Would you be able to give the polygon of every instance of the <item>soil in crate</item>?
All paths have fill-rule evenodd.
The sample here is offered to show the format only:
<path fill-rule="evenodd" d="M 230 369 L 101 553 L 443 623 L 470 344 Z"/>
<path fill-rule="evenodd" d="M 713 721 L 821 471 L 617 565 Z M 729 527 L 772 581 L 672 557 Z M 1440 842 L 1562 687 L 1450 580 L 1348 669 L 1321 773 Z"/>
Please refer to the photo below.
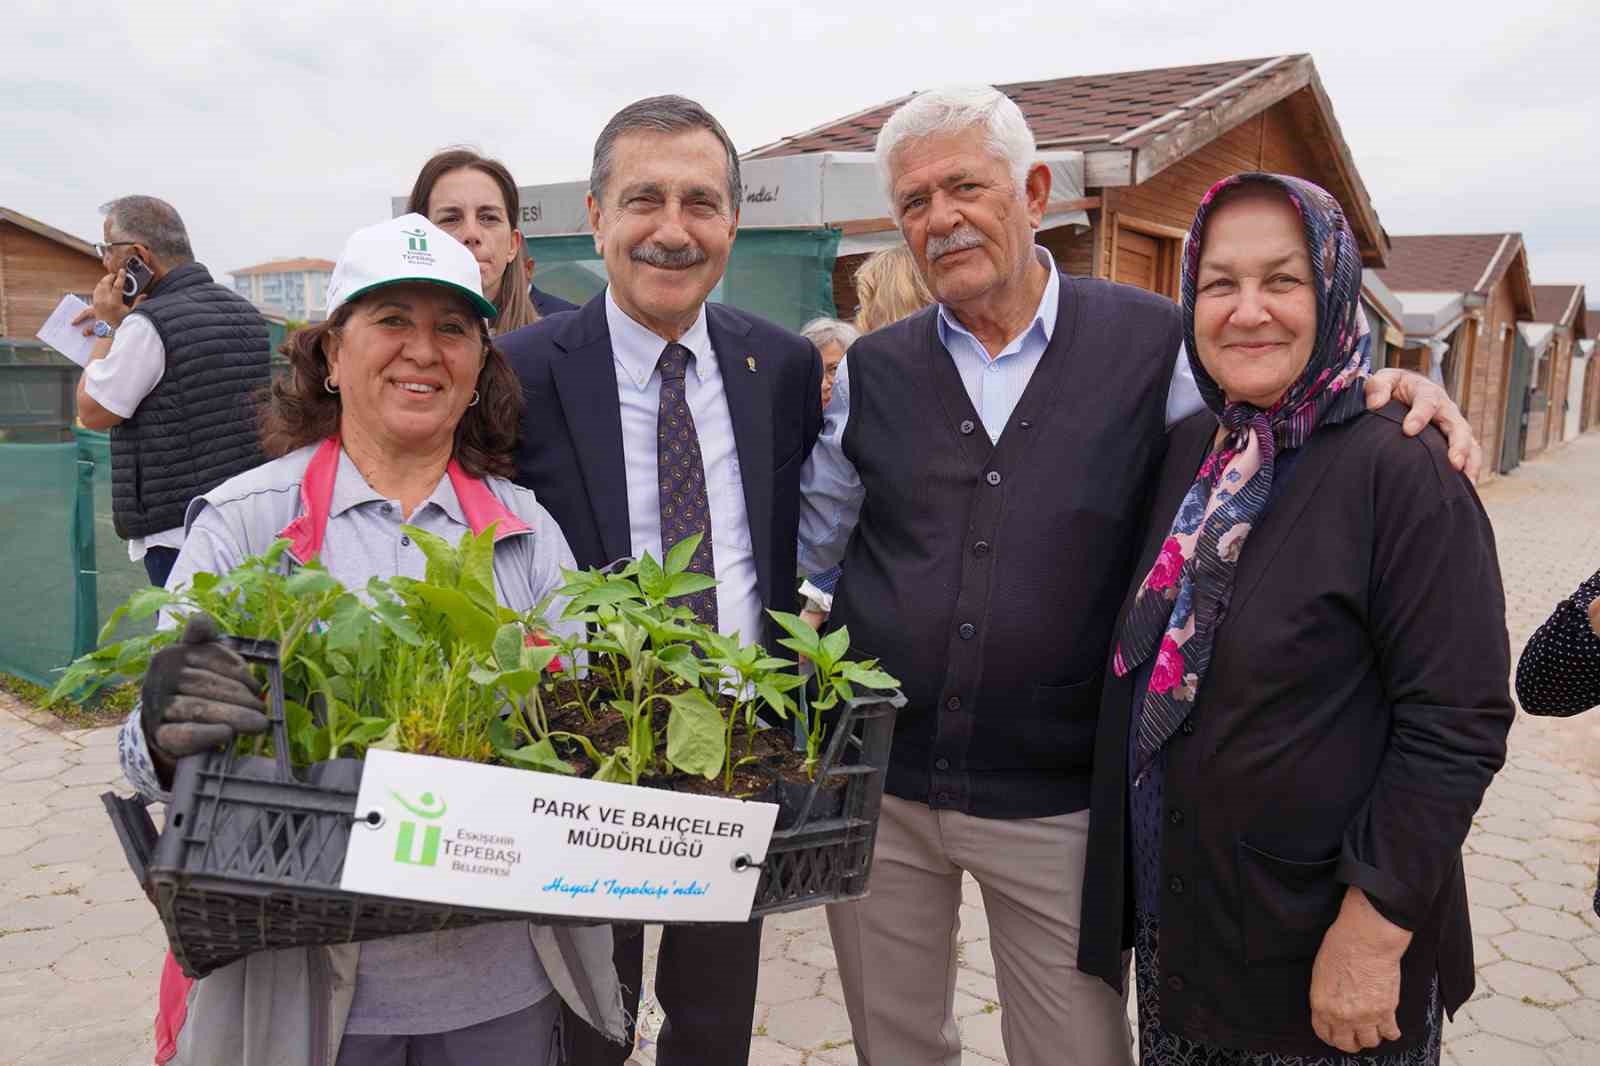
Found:
<path fill-rule="evenodd" d="M 779 803 L 778 829 L 788 828 L 796 822 L 813 783 L 805 767 L 805 752 L 795 750 L 793 735 L 787 723 L 752 732 L 741 722 L 733 731 L 732 746 L 737 761 L 748 760 L 734 770 L 731 789 L 720 774 L 712 780 L 675 773 L 651 785 L 687 793 Z M 562 681 L 550 702 L 559 705 L 548 717 L 551 731 L 584 735 L 602 755 L 626 744 L 629 726 L 620 713 L 604 704 L 610 693 L 587 681 L 575 683 Z M 837 817 L 843 808 L 846 781 L 843 777 L 822 778 L 808 821 Z M 557 739 L 557 749 L 580 777 L 591 776 L 597 767 L 581 745 L 573 741 Z M 586 716 L 580 704 L 584 695 L 593 711 Z"/>

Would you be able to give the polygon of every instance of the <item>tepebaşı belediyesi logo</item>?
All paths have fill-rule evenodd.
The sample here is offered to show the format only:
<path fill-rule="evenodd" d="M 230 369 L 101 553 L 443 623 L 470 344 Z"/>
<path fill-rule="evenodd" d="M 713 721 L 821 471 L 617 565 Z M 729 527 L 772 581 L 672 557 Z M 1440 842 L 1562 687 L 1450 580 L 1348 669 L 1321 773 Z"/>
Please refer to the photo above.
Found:
<path fill-rule="evenodd" d="M 429 867 L 436 865 L 440 845 L 441 829 L 438 825 L 422 826 L 412 820 L 403 820 L 399 822 L 397 843 L 394 858 L 396 862 Z M 440 818 L 447 812 L 447 805 L 441 796 L 436 802 L 433 792 L 425 792 L 419 797 L 418 805 L 413 805 L 397 792 L 390 790 L 391 796 L 418 819 L 430 821 Z M 421 839 L 417 840 L 419 827 Z"/>
<path fill-rule="evenodd" d="M 394 862 L 423 867 L 438 867 L 454 873 L 507 877 L 522 858 L 514 837 L 503 833 L 479 832 L 456 828 L 446 837 L 443 826 L 437 824 L 421 825 L 442 818 L 448 809 L 443 797 L 430 792 L 422 793 L 415 804 L 391 788 L 390 795 L 420 821 L 403 820 L 399 821 Z M 447 861 L 446 865 L 439 867 L 441 853 Z"/>
<path fill-rule="evenodd" d="M 425 265 L 432 266 L 435 262 L 435 258 L 428 248 L 428 236 L 426 230 L 419 228 L 399 231 L 407 238 L 407 248 L 402 254 L 404 261 L 413 265 Z"/>

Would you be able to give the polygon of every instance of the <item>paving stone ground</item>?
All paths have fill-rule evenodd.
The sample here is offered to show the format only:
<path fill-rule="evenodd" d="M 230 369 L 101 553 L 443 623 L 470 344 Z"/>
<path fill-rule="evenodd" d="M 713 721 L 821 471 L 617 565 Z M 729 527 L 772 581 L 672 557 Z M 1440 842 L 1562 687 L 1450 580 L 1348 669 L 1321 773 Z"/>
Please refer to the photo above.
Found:
<path fill-rule="evenodd" d="M 0 694 L 0 1066 L 129 1066 L 151 1062 L 153 1001 L 163 942 L 158 920 L 131 876 L 97 798 L 108 785 L 120 787 L 112 730 L 64 731 Z M 1590 907 L 1600 843 L 1600 717 L 1598 713 L 1564 721 L 1520 716 L 1512 731 L 1508 764 L 1497 778 L 1465 844 L 1478 967 L 1478 992 L 1446 1028 L 1445 1062 L 1452 1066 L 1590 1066 L 1600 1065 L 1600 924 Z M 1508 623 L 1515 653 L 1555 603 L 1600 565 L 1600 434 L 1590 434 L 1484 487 L 1481 493 L 1496 529 L 1508 600 Z M 855 1062 L 834 960 L 821 912 L 814 909 L 767 922 L 751 1063 L 755 1066 L 848 1066 Z M 987 926 L 976 886 L 969 882 L 961 917 L 962 960 L 956 1007 L 968 1065 L 1004 1062 Z M 645 1012 L 645 1039 L 634 1062 L 652 1063 L 657 1011 Z"/>

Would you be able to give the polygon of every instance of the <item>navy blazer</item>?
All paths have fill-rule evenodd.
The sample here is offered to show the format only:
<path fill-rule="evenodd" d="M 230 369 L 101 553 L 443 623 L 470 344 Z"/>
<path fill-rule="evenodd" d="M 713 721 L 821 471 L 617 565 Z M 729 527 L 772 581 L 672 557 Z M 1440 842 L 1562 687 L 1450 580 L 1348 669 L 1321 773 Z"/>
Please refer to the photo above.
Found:
<path fill-rule="evenodd" d="M 580 566 L 597 567 L 632 554 L 618 387 L 603 292 L 572 314 L 563 314 L 499 337 L 496 342 L 520 377 L 526 401 L 517 456 L 517 483 L 529 488 L 558 521 Z M 821 360 L 814 346 L 804 338 L 751 315 L 720 304 L 706 304 L 707 326 L 724 382 L 740 467 L 761 600 L 767 608 L 795 611 L 800 471 L 821 429 Z"/>
<path fill-rule="evenodd" d="M 579 305 L 572 303 L 554 295 L 541 290 L 535 285 L 530 283 L 530 297 L 540 317 L 545 318 L 561 312 L 576 310 Z"/>

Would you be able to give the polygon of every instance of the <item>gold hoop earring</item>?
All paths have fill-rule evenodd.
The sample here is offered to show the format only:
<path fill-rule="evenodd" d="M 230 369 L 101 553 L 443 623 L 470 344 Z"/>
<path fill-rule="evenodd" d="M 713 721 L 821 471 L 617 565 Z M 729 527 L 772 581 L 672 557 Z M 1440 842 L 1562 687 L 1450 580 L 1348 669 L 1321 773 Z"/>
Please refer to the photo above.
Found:
<path fill-rule="evenodd" d="M 331 375 L 324 379 L 324 388 L 327 393 L 337 395 L 339 392 L 339 387 L 333 381 Z"/>

